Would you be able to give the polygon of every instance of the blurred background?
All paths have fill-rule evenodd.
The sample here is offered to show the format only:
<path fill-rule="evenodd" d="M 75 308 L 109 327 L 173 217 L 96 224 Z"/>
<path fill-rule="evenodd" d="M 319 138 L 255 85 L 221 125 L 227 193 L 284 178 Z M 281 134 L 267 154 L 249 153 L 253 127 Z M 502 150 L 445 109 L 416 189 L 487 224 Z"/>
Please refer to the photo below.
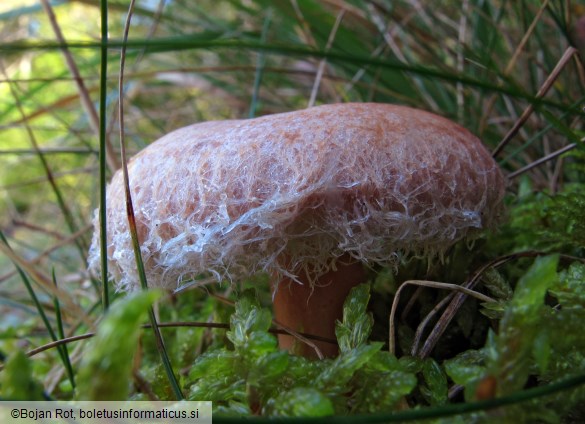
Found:
<path fill-rule="evenodd" d="M 493 151 L 529 105 L 536 109 L 496 158 L 506 174 L 511 175 L 507 204 L 531 209 L 560 193 L 583 193 L 585 78 L 582 55 L 563 56 L 570 47 L 585 49 L 585 4 L 576 1 L 422 0 L 165 0 L 138 0 L 131 21 L 124 76 L 125 138 L 129 156 L 175 128 L 202 121 L 251 117 L 337 102 L 378 102 L 402 104 L 428 110 L 454 120 L 479 136 Z M 52 311 L 51 293 L 71 309 L 63 318 L 71 330 L 83 314 L 92 323 L 99 311 L 101 291 L 98 281 L 86 272 L 86 254 L 92 231 L 90 222 L 100 199 L 99 155 L 100 137 L 107 153 L 106 181 L 120 165 L 119 120 L 117 115 L 120 48 L 129 2 L 107 1 L 107 35 L 112 45 L 102 52 L 104 10 L 97 0 L 3 0 L 0 5 L 0 227 L 5 240 L 0 251 L 0 329 L 3 349 L 20 344 L 27 347 L 31 336 L 46 337 L 37 313 L 16 266 L 38 285 L 40 300 Z M 556 225 L 540 212 L 541 221 L 524 220 L 524 215 L 511 215 L 516 226 L 503 234 L 493 256 L 528 248 L 546 248 L 582 256 L 581 235 L 554 242 L 538 233 L 538 226 Z M 572 143 L 578 148 L 517 176 L 512 173 Z M 560 232 L 584 231 L 569 213 L 560 224 Z M 552 84 L 547 94 L 538 99 L 539 90 L 549 77 Z"/>

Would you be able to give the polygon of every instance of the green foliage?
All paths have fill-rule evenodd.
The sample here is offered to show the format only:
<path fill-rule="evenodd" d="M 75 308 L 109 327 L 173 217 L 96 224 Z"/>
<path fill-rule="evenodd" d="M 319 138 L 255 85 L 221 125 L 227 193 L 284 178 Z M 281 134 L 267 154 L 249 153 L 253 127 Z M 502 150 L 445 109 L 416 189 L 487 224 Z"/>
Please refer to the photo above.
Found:
<path fill-rule="evenodd" d="M 337 324 L 339 344 L 345 347 L 337 358 L 320 361 L 313 361 L 278 350 L 275 336 L 269 333 L 271 318 L 270 310 L 260 307 L 252 291 L 243 292 L 236 304 L 236 310 L 232 317 L 228 336 L 233 348 L 224 348 L 207 351 L 196 360 L 189 373 L 190 400 L 214 400 L 216 411 L 229 414 L 235 410 L 242 414 L 242 405 L 247 405 L 248 411 L 259 411 L 267 415 L 319 416 L 353 412 L 371 412 L 393 408 L 402 397 L 410 393 L 416 384 L 416 378 L 395 358 L 386 352 L 381 351 L 382 343 L 366 343 L 372 327 L 371 318 L 366 311 L 369 296 L 369 288 L 366 284 L 353 288 L 344 305 L 344 321 Z"/>
<path fill-rule="evenodd" d="M 366 342 L 371 332 L 373 324 L 373 317 L 367 311 L 367 307 L 370 296 L 369 287 L 365 285 L 361 285 L 352 289 L 352 294 L 346 302 L 343 313 L 343 322 L 336 322 L 336 334 L 341 352 L 347 352 L 354 348 L 363 344 Z"/>
<path fill-rule="evenodd" d="M 420 388 L 422 393 L 431 405 L 439 405 L 447 402 L 448 388 L 447 380 L 445 372 L 437 362 L 431 359 L 424 360 L 422 371 L 422 375 L 424 382 L 423 386 Z"/>
<path fill-rule="evenodd" d="M 484 349 L 477 351 L 466 351 L 443 363 L 447 375 L 456 383 L 465 387 L 467 400 L 472 400 L 480 393 L 481 387 L 489 387 L 488 380 L 493 380 L 494 387 L 490 396 L 502 396 L 522 390 L 529 384 L 546 384 L 585 372 L 585 334 L 582 330 L 582 323 L 585 318 L 585 264 L 573 263 L 567 270 L 557 272 L 559 261 L 558 255 L 537 258 L 517 284 L 512 298 L 505 302 L 497 334 L 491 331 Z M 545 402 L 531 402 L 525 407 L 513 406 L 502 411 L 501 420 L 513 422 L 557 422 L 568 413 L 582 421 L 584 415 L 577 408 L 585 399 L 585 390 L 581 388 L 568 393 L 549 396 Z"/>
<path fill-rule="evenodd" d="M 333 415 L 335 411 L 332 403 L 326 395 L 317 390 L 309 388 L 296 388 L 282 393 L 273 401 L 271 415 L 282 416 L 311 417 L 319 417 Z"/>
<path fill-rule="evenodd" d="M 6 363 L 3 371 L 0 375 L 0 397 L 4 400 L 31 401 L 38 401 L 47 400 L 43 393 L 43 389 L 40 383 L 33 378 L 32 367 L 31 362 L 22 351 L 17 351 L 9 357 Z"/>
<path fill-rule="evenodd" d="M 542 238 L 542 243 L 548 243 L 550 250 L 560 251 L 565 249 L 565 245 L 573 248 L 573 253 L 577 254 L 582 253 L 585 248 L 585 188 L 581 185 L 571 185 L 563 192 L 550 199 L 546 204 L 544 208 L 544 219 L 547 224 L 541 232 Z"/>
<path fill-rule="evenodd" d="M 133 355 L 138 345 L 138 341 L 141 331 L 140 325 L 148 309 L 156 299 L 160 297 L 160 292 L 151 291 L 147 292 L 137 292 L 115 303 L 108 312 L 100 324 L 96 335 L 87 348 L 79 369 L 77 398 L 83 400 L 117 401 L 124 400 L 128 398 Z"/>
<path fill-rule="evenodd" d="M 544 304 L 546 291 L 554 285 L 557 279 L 556 269 L 558 262 L 558 256 L 549 256 L 537 259 L 529 270 L 518 282 L 514 294 L 507 307 L 499 326 L 499 333 L 494 341 L 495 345 L 489 346 L 490 354 L 488 366 L 489 373 L 495 376 L 498 382 L 498 394 L 502 395 L 512 393 L 523 388 L 535 364 L 529 359 L 534 359 L 540 365 L 545 365 L 547 355 L 550 344 L 543 340 L 547 335 L 541 331 L 543 323 L 552 313 L 552 309 Z"/>
<path fill-rule="evenodd" d="M 498 332 L 490 332 L 486 346 L 479 350 L 468 350 L 442 363 L 432 359 L 397 358 L 381 350 L 382 343 L 368 342 L 372 326 L 367 307 L 370 296 L 368 286 L 364 285 L 354 288 L 345 303 L 343 321 L 336 324 L 339 346 L 345 346 L 337 358 L 320 361 L 312 361 L 277 350 L 274 336 L 269 333 L 270 315 L 256 300 L 253 292 L 247 291 L 239 297 L 228 336 L 233 346 L 208 351 L 198 358 L 189 373 L 190 399 L 213 399 L 217 414 L 244 416 L 258 413 L 269 416 L 321 416 L 352 413 L 365 414 L 399 409 L 419 398 L 428 406 L 439 406 L 449 403 L 448 392 L 451 381 L 464 387 L 466 400 L 473 401 L 480 392 L 484 396 L 499 396 L 514 393 L 525 388 L 537 374 L 537 384 L 546 384 L 585 371 L 585 336 L 579 329 L 585 312 L 585 265 L 575 263 L 565 271 L 557 271 L 559 256 L 538 257 L 512 289 L 501 274 L 494 271 L 488 273 L 486 280 L 491 292 L 499 296 L 501 311 Z M 527 406 L 510 406 L 498 412 L 504 422 L 530 423 L 535 421 L 556 422 L 567 414 L 578 414 L 576 406 L 585 399 L 585 390 L 574 390 L 568 395 L 549 395 L 544 402 L 529 402 Z M 490 423 L 493 417 L 489 412 L 472 414 L 475 421 Z"/>
<path fill-rule="evenodd" d="M 560 252 L 580 256 L 584 253 L 585 243 L 585 187 L 581 184 L 575 184 L 567 185 L 564 191 L 553 196 L 546 193 L 533 191 L 529 180 L 523 180 L 524 187 L 515 203 L 511 205 L 508 213 L 510 218 L 498 235 L 498 248 L 507 251 L 540 250 L 548 252 Z"/>
<path fill-rule="evenodd" d="M 449 378 L 456 384 L 466 387 L 473 387 L 474 383 L 480 380 L 485 375 L 486 363 L 485 365 L 486 356 L 483 351 L 471 350 L 467 350 L 453 358 L 445 361 L 443 364 L 445 371 Z"/>
<path fill-rule="evenodd" d="M 509 284 L 506 280 L 498 271 L 493 268 L 489 268 L 485 272 L 482 279 L 484 287 L 489 291 L 491 296 L 495 300 L 492 302 L 486 302 L 481 305 L 481 313 L 492 320 L 501 319 L 503 315 L 507 305 L 513 294 L 513 291 Z"/>

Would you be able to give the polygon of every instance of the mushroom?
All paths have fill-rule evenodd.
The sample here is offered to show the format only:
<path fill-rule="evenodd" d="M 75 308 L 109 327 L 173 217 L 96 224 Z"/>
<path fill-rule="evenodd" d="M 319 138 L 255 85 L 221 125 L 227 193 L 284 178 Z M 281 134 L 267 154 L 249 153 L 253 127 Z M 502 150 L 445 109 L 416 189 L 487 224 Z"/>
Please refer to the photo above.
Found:
<path fill-rule="evenodd" d="M 335 320 L 341 318 L 343 301 L 352 287 L 365 281 L 364 265 L 378 264 L 394 266 L 403 258 L 412 256 L 441 257 L 457 240 L 475 238 L 482 230 L 493 227 L 501 214 L 505 183 L 501 171 L 479 139 L 460 126 L 440 116 L 412 108 L 387 104 L 353 103 L 327 105 L 252 119 L 200 123 L 176 130 L 155 141 L 129 161 L 128 166 L 139 240 L 149 286 L 177 289 L 204 273 L 218 281 L 234 281 L 261 272 L 272 275 L 275 317 L 279 323 L 291 329 L 334 339 Z M 116 173 L 107 191 L 108 265 L 119 290 L 131 290 L 140 287 L 126 215 L 122 172 Z M 89 257 L 90 269 L 99 270 L 99 224 L 96 212 L 94 237 Z M 313 357 L 313 349 L 295 345 L 293 337 L 284 335 L 278 337 L 280 346 Z M 316 343 L 326 356 L 335 356 L 338 347 L 324 342 Z"/>

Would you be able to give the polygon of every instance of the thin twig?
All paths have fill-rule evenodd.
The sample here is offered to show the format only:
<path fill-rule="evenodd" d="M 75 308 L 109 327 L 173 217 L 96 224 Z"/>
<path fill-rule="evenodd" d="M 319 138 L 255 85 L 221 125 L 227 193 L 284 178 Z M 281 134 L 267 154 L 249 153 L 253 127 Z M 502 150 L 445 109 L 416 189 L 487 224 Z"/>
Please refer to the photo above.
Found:
<path fill-rule="evenodd" d="M 277 328 L 272 328 L 268 331 L 275 334 L 289 335 L 295 338 L 313 348 L 319 358 L 323 359 L 324 357 L 321 351 L 315 343 L 311 342 L 311 340 L 319 341 L 332 344 L 337 345 L 337 341 L 324 337 L 301 332 L 294 331 L 289 327 L 283 325 L 273 318 L 271 323 Z M 235 306 L 234 302 L 224 297 L 214 293 L 209 293 L 209 295 L 221 302 L 228 305 Z"/>
<path fill-rule="evenodd" d="M 518 45 L 513 55 L 505 69 L 502 75 L 506 77 L 509 75 L 516 63 L 520 54 L 523 50 L 534 30 L 548 4 L 549 0 L 545 0 L 539 9 L 519 44 Z M 482 133 L 485 126 L 489 115 L 490 115 L 496 100 L 496 96 L 494 95 L 488 100 L 485 111 L 482 115 L 483 117 L 479 127 Z"/>
<path fill-rule="evenodd" d="M 545 0 L 540 7 L 531 23 L 519 44 L 504 71 L 505 76 L 509 75 L 513 69 L 521 53 L 535 29 L 537 24 L 540 20 L 544 12 L 548 6 L 549 0 Z"/>
<path fill-rule="evenodd" d="M 444 312 L 427 338 L 421 350 L 418 354 L 419 357 L 424 358 L 428 357 L 438 341 L 465 300 L 467 294 L 463 293 L 456 293 Z M 527 251 L 525 252 L 520 252 L 500 257 L 478 268 L 463 285 L 466 289 L 473 289 L 478 282 L 485 271 L 490 268 L 496 268 L 506 263 L 519 258 L 534 257 L 545 255 L 545 252 L 535 251 Z M 573 261 L 579 261 L 585 264 L 585 259 L 577 257 L 560 254 L 561 258 Z"/>
<path fill-rule="evenodd" d="M 510 180 L 536 167 L 565 153 L 577 147 L 578 143 L 572 143 L 547 155 L 509 174 L 508 174 L 507 178 Z M 585 143 L 585 138 L 581 138 L 581 143 Z"/>
<path fill-rule="evenodd" d="M 434 348 L 438 340 L 444 332 L 466 298 L 464 293 L 456 293 L 449 304 L 427 338 L 418 356 L 422 358 L 426 358 Z M 534 252 L 529 252 L 517 253 L 498 258 L 482 266 L 472 274 L 472 276 L 463 284 L 466 288 L 473 289 L 485 271 L 490 268 L 495 268 L 520 257 L 531 257 L 538 256 L 541 252 Z"/>
<path fill-rule="evenodd" d="M 542 85 L 534 98 L 539 99 L 545 95 L 552 86 L 565 66 L 574 55 L 577 54 L 577 50 L 573 47 L 568 47 L 563 55 L 551 73 Z M 530 104 L 524 111 L 520 117 L 491 154 L 494 158 L 499 154 L 510 140 L 516 135 L 519 130 L 528 119 L 534 110 L 534 104 Z"/>
<path fill-rule="evenodd" d="M 286 334 L 295 338 L 303 343 L 304 343 L 311 347 L 315 352 L 320 360 L 324 359 L 324 355 L 315 343 L 314 343 L 307 337 L 301 333 L 297 332 L 293 330 L 289 327 L 283 325 L 273 319 L 272 321 L 278 329 L 280 334 Z"/>
<path fill-rule="evenodd" d="M 95 336 L 95 331 L 64 338 L 51 342 L 30 350 L 26 354 L 29 358 L 43 352 L 61 345 L 87 339 Z M 312 340 L 334 344 L 338 343 L 331 339 L 319 336 L 303 333 L 295 332 L 273 321 L 275 326 L 267 331 L 272 334 L 278 334 L 298 336 L 300 340 L 302 340 L 312 346 L 314 345 L 308 340 Z M 173 328 L 184 327 L 197 328 L 214 329 L 229 330 L 231 325 L 224 323 L 194 322 L 160 322 L 156 325 L 160 328 Z M 141 328 L 152 328 L 151 324 L 144 324 Z"/>
<path fill-rule="evenodd" d="M 299 22 L 301 32 L 305 38 L 305 44 L 312 47 L 312 48 L 317 49 L 318 45 L 316 41 L 311 32 L 310 25 L 304 17 L 297 0 L 290 0 L 292 6 L 295 12 L 295 14 Z M 327 84 L 323 84 L 325 89 L 332 98 L 338 98 L 337 93 L 333 87 Z"/>
<path fill-rule="evenodd" d="M 420 342 L 421 342 L 424 330 L 425 330 L 427 325 L 436 314 L 445 307 L 446 304 L 452 300 L 456 293 L 452 292 L 441 300 L 438 304 L 434 306 L 432 310 L 428 313 L 418 326 L 414 337 L 411 349 L 411 356 L 416 356 Z"/>
<path fill-rule="evenodd" d="M 327 61 L 324 57 L 320 62 L 318 68 L 317 72 L 311 93 L 310 99 L 307 107 L 309 108 L 314 106 L 316 100 L 320 85 Z M 340 25 L 347 10 L 342 9 L 337 16 L 336 20 L 330 33 L 325 49 L 326 52 L 330 50 Z"/>
<path fill-rule="evenodd" d="M 100 127 L 98 114 L 92 102 L 87 88 L 76 64 L 69 50 L 66 46 L 66 42 L 56 18 L 51 5 L 48 0 L 41 0 L 42 5 L 48 17 L 52 28 L 59 43 L 63 46 L 61 50 L 65 59 L 68 68 L 71 73 L 78 88 L 79 95 L 82 105 L 88 116 L 91 127 L 98 136 L 100 133 Z M 108 166 L 113 173 L 118 167 L 113 149 L 110 142 L 106 140 L 107 158 Z"/>
<path fill-rule="evenodd" d="M 159 24 L 160 19 L 163 13 L 166 0 L 160 0 L 153 18 L 153 23 L 148 32 L 145 38 L 146 40 L 150 40 L 155 34 Z M 138 68 L 138 66 L 145 54 L 147 48 L 143 48 L 138 51 L 137 56 L 131 67 L 131 71 L 125 70 L 125 76 L 131 75 L 134 77 L 138 77 L 137 73 L 132 71 Z M 112 116 L 109 124 L 106 130 L 106 134 L 110 134 L 113 130 L 117 121 L 117 116 L 116 112 L 118 109 L 118 98 L 112 105 Z M 147 76 L 144 74 L 158 75 L 161 71 L 152 71 L 150 72 L 143 72 L 140 74 Z M 108 0 L 100 0 L 106 2 Z"/>
<path fill-rule="evenodd" d="M 395 40 L 396 34 L 400 29 L 401 25 L 395 25 L 392 29 L 390 23 L 386 24 L 374 9 L 370 8 L 372 12 L 371 16 L 372 20 L 382 35 L 385 43 L 379 46 L 371 53 L 370 57 L 375 58 L 379 56 L 385 49 L 382 47 L 388 46 L 398 61 L 407 66 L 410 62 L 403 52 L 403 50 Z M 438 104 L 428 93 L 424 88 L 424 84 L 420 77 L 413 75 L 411 78 L 419 93 L 431 110 L 439 110 Z M 428 16 L 421 5 L 418 3 L 412 5 L 418 12 L 403 20 L 402 25 L 406 24 L 410 19 L 414 19 L 415 14 L 418 19 L 424 15 Z M 366 65 L 359 70 L 351 80 L 351 83 L 346 85 L 346 90 L 352 87 L 365 73 Z"/>
<path fill-rule="evenodd" d="M 465 295 L 469 295 L 485 302 L 494 302 L 495 300 L 490 297 L 474 291 L 466 287 L 455 284 L 423 280 L 409 280 L 402 283 L 395 296 L 392 305 L 391 312 L 389 318 L 389 351 L 391 354 L 395 354 L 395 315 L 399 300 L 400 295 L 402 291 L 407 285 L 411 285 L 443 289 L 451 290 L 462 293 Z"/>
<path fill-rule="evenodd" d="M 67 236 L 58 231 L 49 229 L 41 225 L 31 223 L 21 219 L 15 218 L 10 222 L 16 227 L 22 227 L 32 231 L 47 235 L 57 239 L 57 240 L 62 241 L 67 238 Z"/>

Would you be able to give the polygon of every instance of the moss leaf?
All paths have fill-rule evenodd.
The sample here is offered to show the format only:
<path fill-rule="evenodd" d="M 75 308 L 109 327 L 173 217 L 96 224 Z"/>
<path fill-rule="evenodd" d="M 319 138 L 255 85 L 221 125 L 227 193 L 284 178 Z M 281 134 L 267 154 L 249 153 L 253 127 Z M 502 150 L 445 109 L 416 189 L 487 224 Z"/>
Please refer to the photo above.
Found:
<path fill-rule="evenodd" d="M 362 345 L 366 342 L 371 332 L 373 324 L 373 318 L 367 311 L 367 307 L 370 296 L 370 287 L 366 284 L 361 284 L 351 289 L 350 293 L 345 301 L 343 309 L 343 322 L 337 322 L 335 330 L 341 352 L 345 352 Z"/>
<path fill-rule="evenodd" d="M 333 415 L 335 411 L 330 400 L 318 390 L 311 388 L 295 388 L 279 395 L 272 406 L 273 408 L 273 415 L 279 415 L 299 417 L 319 417 Z"/>
<path fill-rule="evenodd" d="M 129 391 L 133 356 L 136 349 L 141 331 L 140 325 L 149 308 L 162 294 L 157 291 L 134 293 L 114 304 L 99 326 L 96 334 L 87 347 L 79 370 L 77 398 L 85 400 L 116 401 L 127 399 Z"/>
<path fill-rule="evenodd" d="M 31 362 L 22 351 L 17 351 L 9 357 L 7 361 L 4 369 L 0 374 L 0 393 L 3 400 L 32 401 L 48 400 L 43 395 L 43 389 L 41 385 L 34 380 L 32 372 Z"/>

